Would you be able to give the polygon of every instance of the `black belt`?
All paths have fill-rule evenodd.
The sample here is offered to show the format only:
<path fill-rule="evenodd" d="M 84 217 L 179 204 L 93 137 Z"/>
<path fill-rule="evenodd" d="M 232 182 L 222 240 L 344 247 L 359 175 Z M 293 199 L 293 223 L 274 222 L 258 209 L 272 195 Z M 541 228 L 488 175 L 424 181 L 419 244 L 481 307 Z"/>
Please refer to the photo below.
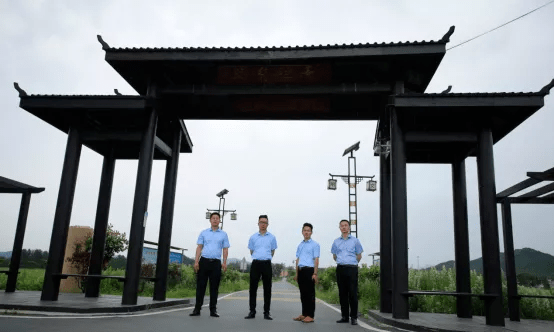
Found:
<path fill-rule="evenodd" d="M 260 260 L 254 259 L 253 262 L 271 262 L 271 260 Z"/>
<path fill-rule="evenodd" d="M 356 268 L 359 266 L 357 265 L 352 265 L 342 264 L 338 264 L 337 267 L 345 267 Z"/>
<path fill-rule="evenodd" d="M 304 266 L 300 267 L 299 266 L 299 270 L 312 269 L 314 269 L 314 267 Z"/>
<path fill-rule="evenodd" d="M 211 259 L 203 257 L 201 257 L 201 260 L 205 260 L 209 262 L 220 262 L 220 259 Z"/>

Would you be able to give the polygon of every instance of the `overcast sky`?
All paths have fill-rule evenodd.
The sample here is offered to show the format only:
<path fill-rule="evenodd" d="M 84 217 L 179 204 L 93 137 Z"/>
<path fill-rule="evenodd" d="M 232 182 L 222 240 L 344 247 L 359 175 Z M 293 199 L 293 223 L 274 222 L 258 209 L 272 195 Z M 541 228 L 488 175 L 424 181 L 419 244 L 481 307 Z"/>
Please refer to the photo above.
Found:
<path fill-rule="evenodd" d="M 124 94 L 137 94 L 104 60 L 105 53 L 95 37 L 99 33 L 111 47 L 159 47 L 280 46 L 439 40 L 453 24 L 456 28 L 447 49 L 511 20 L 547 2 L 543 0 L 449 1 L 183 1 L 16 1 L 0 0 L 0 176 L 47 189 L 32 197 L 25 237 L 24 248 L 48 250 L 60 180 L 67 135 L 19 108 L 18 94 L 12 86 L 15 81 L 29 94 L 113 94 L 114 87 Z M 250 259 L 247 244 L 249 236 L 257 231 L 257 218 L 261 213 L 269 216 L 269 231 L 276 235 L 278 244 L 273 262 L 292 263 L 298 243 L 302 240 L 301 225 L 310 221 L 314 226 L 313 239 L 321 244 L 321 266 L 334 264 L 330 252 L 332 241 L 339 236 L 338 221 L 348 217 L 347 185 L 339 179 L 337 191 L 326 191 L 328 175 L 347 173 L 347 157 L 341 157 L 345 148 L 361 140 L 360 150 L 355 153 L 359 175 L 379 175 L 379 161 L 372 151 L 376 122 L 185 121 L 193 143 L 193 154 L 181 154 L 175 208 L 172 245 L 187 248 L 192 257 L 198 233 L 210 225 L 205 218 L 206 208 L 217 209 L 219 201 L 215 194 L 224 188 L 228 189 L 226 208 L 238 210 L 238 221 L 225 217 L 224 228 L 230 239 L 229 257 Z M 440 92 L 452 84 L 452 92 L 537 92 L 554 77 L 554 8 L 552 4 L 504 27 L 447 52 L 426 92 Z M 454 259 L 451 171 L 450 165 L 416 165 L 407 166 L 409 265 L 418 268 Z M 497 192 L 525 179 L 527 171 L 543 171 L 554 166 L 554 99 L 547 95 L 544 107 L 493 147 Z M 554 206 L 538 205 L 512 207 L 515 249 L 529 247 L 554 255 Z M 93 226 L 103 157 L 83 147 L 71 221 L 71 225 Z M 129 234 L 137 166 L 137 161 L 117 161 L 110 217 L 115 229 Z M 379 251 L 379 192 L 359 191 L 359 236 L 365 251 L 362 263 L 371 263 L 370 253 Z M 466 159 L 471 260 L 481 256 L 477 176 L 475 158 Z M 158 241 L 165 161 L 154 161 L 145 240 Z M 1 194 L 0 199 L 0 251 L 12 250 L 21 195 Z"/>

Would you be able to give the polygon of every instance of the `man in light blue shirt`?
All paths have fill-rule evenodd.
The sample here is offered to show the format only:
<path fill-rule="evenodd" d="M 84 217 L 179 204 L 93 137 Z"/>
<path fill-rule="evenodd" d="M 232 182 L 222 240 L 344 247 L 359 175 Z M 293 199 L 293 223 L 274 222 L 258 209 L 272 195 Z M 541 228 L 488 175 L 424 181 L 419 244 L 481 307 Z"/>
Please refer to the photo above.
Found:
<path fill-rule="evenodd" d="M 196 303 L 193 311 L 189 316 L 199 316 L 203 302 L 208 280 L 210 284 L 210 316 L 215 317 L 220 317 L 216 310 L 217 302 L 218 290 L 221 277 L 221 270 L 226 271 L 227 265 L 228 249 L 230 246 L 227 234 L 219 228 L 220 218 L 220 214 L 215 212 L 210 215 L 210 221 L 211 227 L 201 232 L 198 238 L 195 259 L 194 269 L 197 274 Z M 221 263 L 221 258 L 223 252 L 223 263 Z"/>
<path fill-rule="evenodd" d="M 250 278 L 249 301 L 250 313 L 244 318 L 249 319 L 254 318 L 256 313 L 256 298 L 259 281 L 261 277 L 263 283 L 264 297 L 264 319 L 271 320 L 270 310 L 272 279 L 272 269 L 271 260 L 277 247 L 277 242 L 275 236 L 267 231 L 268 223 L 268 219 L 267 215 L 260 215 L 258 225 L 260 231 L 252 235 L 249 240 L 248 246 L 253 260 L 250 271 Z"/>
<path fill-rule="evenodd" d="M 302 314 L 292 320 L 301 321 L 305 323 L 310 323 L 314 322 L 315 310 L 315 285 L 318 281 L 318 268 L 320 253 L 320 245 L 311 239 L 313 227 L 310 223 L 303 223 L 302 234 L 304 239 L 298 246 L 296 253 L 296 274 L 294 278 L 298 283 L 302 307 Z"/>
<path fill-rule="evenodd" d="M 337 323 L 348 323 L 348 317 L 350 316 L 352 325 L 357 325 L 358 309 L 358 262 L 361 260 L 363 249 L 359 240 L 350 234 L 350 224 L 348 220 L 341 220 L 339 224 L 339 228 L 341 232 L 341 237 L 337 238 L 333 243 L 331 250 L 334 259 L 337 263 L 336 274 L 342 317 Z M 349 305 L 350 307 L 350 315 L 349 312 Z"/>

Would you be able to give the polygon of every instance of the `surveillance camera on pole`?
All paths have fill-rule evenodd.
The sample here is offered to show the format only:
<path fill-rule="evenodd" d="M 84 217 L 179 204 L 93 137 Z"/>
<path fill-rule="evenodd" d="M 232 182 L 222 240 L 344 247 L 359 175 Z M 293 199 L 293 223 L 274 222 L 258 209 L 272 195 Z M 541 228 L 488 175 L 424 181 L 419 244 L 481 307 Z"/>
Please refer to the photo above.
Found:
<path fill-rule="evenodd" d="M 357 238 L 358 236 L 357 204 L 357 184 L 361 182 L 365 178 L 370 179 L 367 182 L 366 191 L 376 191 L 376 181 L 372 179 L 376 176 L 360 176 L 356 174 L 356 159 L 353 154 L 353 152 L 359 150 L 360 144 L 360 140 L 358 142 L 344 150 L 343 156 L 350 154 L 348 157 L 348 175 L 334 175 L 329 173 L 331 179 L 328 179 L 328 183 L 327 190 L 336 190 L 337 186 L 337 181 L 334 177 L 338 177 L 342 178 L 344 182 L 348 184 L 349 220 L 348 218 L 351 228 L 351 233 L 354 233 Z M 353 171 L 353 175 L 351 174 L 351 170 Z"/>
<path fill-rule="evenodd" d="M 221 222 L 221 229 L 223 229 L 223 225 L 224 217 L 226 212 L 231 212 L 231 220 L 236 220 L 237 218 L 236 210 L 225 210 L 225 199 L 224 195 L 228 194 L 230 192 L 226 189 L 223 189 L 223 190 L 216 194 L 216 196 L 220 198 L 219 206 L 220 207 L 216 210 L 207 209 L 206 215 L 206 219 L 210 219 L 210 216 L 212 212 L 217 212 L 220 214 Z"/>

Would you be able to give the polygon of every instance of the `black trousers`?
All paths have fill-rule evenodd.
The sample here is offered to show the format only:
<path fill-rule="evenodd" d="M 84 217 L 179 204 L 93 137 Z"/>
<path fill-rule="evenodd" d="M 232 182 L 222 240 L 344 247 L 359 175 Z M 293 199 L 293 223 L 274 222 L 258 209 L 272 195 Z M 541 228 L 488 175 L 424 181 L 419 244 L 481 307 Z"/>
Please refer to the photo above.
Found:
<path fill-rule="evenodd" d="M 269 314 L 270 312 L 271 293 L 272 283 L 272 268 L 270 260 L 253 260 L 251 267 L 250 273 L 250 277 L 249 300 L 250 311 L 255 313 L 256 304 L 256 300 L 258 285 L 260 278 L 262 279 L 264 295 L 264 314 Z"/>
<path fill-rule="evenodd" d="M 299 270 L 298 277 L 297 279 L 300 292 L 300 296 L 302 305 L 302 316 L 308 316 L 314 319 L 315 309 L 315 284 L 312 278 L 314 271 L 314 267 L 300 267 Z"/>
<path fill-rule="evenodd" d="M 337 283 L 339 292 L 339 296 L 341 308 L 341 314 L 343 318 L 358 318 L 358 267 L 354 265 L 337 265 L 336 271 Z"/>
<path fill-rule="evenodd" d="M 201 257 L 199 264 L 199 270 L 197 274 L 196 302 L 195 306 L 195 310 L 199 311 L 203 304 L 205 294 L 208 281 L 209 279 L 210 289 L 210 302 L 209 306 L 211 312 L 216 311 L 218 292 L 221 276 L 221 261 L 216 259 L 208 259 Z"/>

